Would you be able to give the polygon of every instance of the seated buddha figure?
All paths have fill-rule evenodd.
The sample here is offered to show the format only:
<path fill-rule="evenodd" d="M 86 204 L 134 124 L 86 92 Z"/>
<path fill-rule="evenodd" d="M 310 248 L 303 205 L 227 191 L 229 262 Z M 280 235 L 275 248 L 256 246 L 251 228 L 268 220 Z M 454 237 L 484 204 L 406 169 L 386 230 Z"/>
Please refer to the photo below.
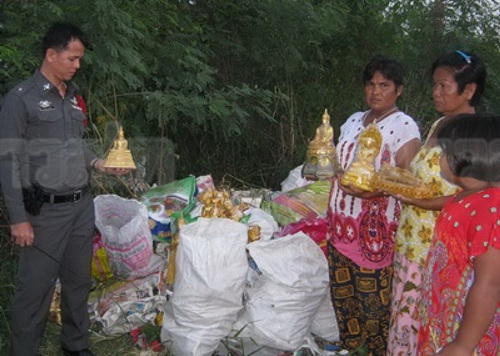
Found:
<path fill-rule="evenodd" d="M 308 178 L 317 179 L 327 178 L 332 176 L 339 171 L 339 167 L 336 155 L 335 147 L 333 142 L 334 136 L 334 130 L 330 123 L 330 117 L 326 108 L 322 117 L 322 124 L 316 129 L 316 133 L 314 139 L 309 143 L 306 160 L 303 171 L 303 175 Z"/>
<path fill-rule="evenodd" d="M 330 123 L 330 117 L 326 108 L 322 118 L 322 122 L 320 126 L 316 129 L 316 133 L 314 139 L 310 142 L 310 146 L 318 147 L 322 147 L 326 149 L 331 149 L 333 146 L 334 130 Z"/>
<path fill-rule="evenodd" d="M 351 184 L 356 187 L 366 191 L 375 191 L 372 185 L 372 181 L 375 171 L 374 162 L 381 148 L 382 142 L 382 137 L 376 125 L 371 123 L 360 135 L 358 139 L 358 146 L 355 158 L 342 176 L 340 183 L 343 185 L 347 185 Z"/>
<path fill-rule="evenodd" d="M 118 151 L 128 151 L 128 142 L 124 137 L 124 131 L 122 127 L 120 127 L 119 130 L 118 134 L 118 138 L 114 141 L 113 150 Z"/>
<path fill-rule="evenodd" d="M 123 168 L 136 169 L 130 150 L 128 148 L 128 141 L 124 137 L 124 132 L 122 127 L 120 125 L 118 132 L 118 138 L 114 141 L 113 146 L 109 152 L 105 161 L 104 167 L 109 168 Z"/>

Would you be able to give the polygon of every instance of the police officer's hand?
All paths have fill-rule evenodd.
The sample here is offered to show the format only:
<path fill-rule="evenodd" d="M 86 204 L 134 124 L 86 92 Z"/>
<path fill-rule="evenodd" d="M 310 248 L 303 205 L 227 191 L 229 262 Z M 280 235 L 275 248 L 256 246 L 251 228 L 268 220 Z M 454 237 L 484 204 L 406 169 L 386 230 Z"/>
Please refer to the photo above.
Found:
<path fill-rule="evenodd" d="M 131 171 L 130 169 L 120 168 L 105 168 L 104 165 L 104 160 L 102 159 L 98 159 L 92 164 L 96 171 L 103 173 L 121 176 L 130 173 Z"/>
<path fill-rule="evenodd" d="M 11 233 L 12 239 L 14 244 L 22 247 L 27 246 L 32 246 L 34 242 L 34 234 L 31 223 L 27 222 L 20 223 L 11 225 Z"/>
<path fill-rule="evenodd" d="M 104 171 L 108 174 L 115 175 L 119 176 L 127 174 L 131 172 L 131 169 L 119 168 L 106 168 L 106 171 Z"/>

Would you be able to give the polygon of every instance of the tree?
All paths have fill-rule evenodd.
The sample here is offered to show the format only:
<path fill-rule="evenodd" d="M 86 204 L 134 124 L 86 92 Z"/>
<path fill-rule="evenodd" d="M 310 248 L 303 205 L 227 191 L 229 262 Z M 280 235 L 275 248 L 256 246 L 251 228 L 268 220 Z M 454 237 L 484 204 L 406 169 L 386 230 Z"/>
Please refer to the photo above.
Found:
<path fill-rule="evenodd" d="M 245 0 L 230 2 L 222 0 L 188 1 L 140 0 L 89 0 L 83 3 L 75 0 L 36 1 L 7 0 L 2 3 L 0 43 L 0 95 L 32 72 L 39 62 L 39 38 L 51 20 L 67 20 L 81 25 L 93 43 L 77 80 L 88 102 L 92 124 L 89 133 L 97 149 L 104 154 L 113 137 L 115 118 L 124 124 L 133 152 L 139 154 L 147 182 L 162 182 L 192 174 L 199 175 L 211 173 L 215 180 L 277 188 L 290 169 L 304 161 L 307 145 L 319 123 L 324 108 L 328 108 L 337 133 L 344 120 L 354 111 L 363 109 L 361 74 L 364 66 L 373 55 L 382 53 L 399 59 L 407 69 L 407 81 L 400 108 L 416 118 L 424 129 L 436 116 L 430 98 L 430 65 L 439 54 L 459 48 L 473 50 L 483 57 L 488 66 L 489 77 L 482 110 L 498 110 L 500 85 L 497 73 L 500 62 L 498 19 L 493 13 L 499 1 L 441 0 L 430 1 L 374 0 L 351 1 L 303 0 Z M 174 176 L 172 159 L 178 157 Z"/>

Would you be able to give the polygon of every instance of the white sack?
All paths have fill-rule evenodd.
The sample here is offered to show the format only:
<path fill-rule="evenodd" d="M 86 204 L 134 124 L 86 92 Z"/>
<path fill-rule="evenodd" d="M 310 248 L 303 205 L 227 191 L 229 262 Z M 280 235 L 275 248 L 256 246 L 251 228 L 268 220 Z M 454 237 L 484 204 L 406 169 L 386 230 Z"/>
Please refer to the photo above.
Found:
<path fill-rule="evenodd" d="M 180 230 L 179 244 L 176 255 L 176 275 L 173 294 L 169 302 L 165 303 L 165 316 L 161 334 L 162 342 L 171 345 L 172 354 L 186 356 L 191 355 L 195 356 L 211 355 L 217 348 L 221 339 L 228 335 L 231 330 L 238 313 L 242 308 L 242 294 L 248 267 L 245 247 L 247 242 L 248 226 L 228 219 L 212 218 L 199 218 L 196 222 L 183 226 Z"/>
<path fill-rule="evenodd" d="M 242 337 L 250 337 L 260 345 L 290 351 L 297 349 L 305 340 L 310 331 L 311 325 L 324 297 L 327 293 L 329 284 L 328 267 L 327 261 L 321 249 L 306 235 L 300 232 L 296 234 L 268 241 L 257 241 L 248 245 L 247 247 L 261 274 L 245 292 L 246 307 L 235 325 L 234 329 L 240 331 Z"/>
<path fill-rule="evenodd" d="M 133 279 L 147 275 L 152 272 L 148 266 L 153 253 L 151 233 L 148 223 L 148 215 L 147 208 L 135 199 L 125 199 L 115 195 L 101 195 L 94 198 L 96 219 L 95 223 L 101 233 L 111 268 L 115 276 L 127 279 Z"/>
<path fill-rule="evenodd" d="M 247 225 L 250 226 L 256 225 L 260 226 L 260 241 L 269 240 L 273 237 L 274 233 L 280 230 L 279 226 L 273 216 L 259 208 L 251 207 L 244 211 L 245 215 L 250 215 Z"/>
<path fill-rule="evenodd" d="M 315 335 L 320 337 L 329 342 L 339 341 L 340 339 L 338 325 L 334 308 L 332 303 L 330 290 L 329 289 L 324 297 L 311 325 L 311 332 Z"/>

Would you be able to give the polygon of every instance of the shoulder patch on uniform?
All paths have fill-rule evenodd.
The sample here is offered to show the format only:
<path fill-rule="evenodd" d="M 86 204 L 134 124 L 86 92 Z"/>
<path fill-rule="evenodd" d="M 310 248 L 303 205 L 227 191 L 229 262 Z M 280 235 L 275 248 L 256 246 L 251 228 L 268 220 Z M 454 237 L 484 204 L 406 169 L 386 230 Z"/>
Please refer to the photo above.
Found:
<path fill-rule="evenodd" d="M 17 95 L 22 96 L 26 95 L 27 92 L 28 94 L 35 84 L 32 78 L 31 78 L 27 80 L 26 80 L 18 85 L 12 89 L 11 93 L 13 93 Z"/>

